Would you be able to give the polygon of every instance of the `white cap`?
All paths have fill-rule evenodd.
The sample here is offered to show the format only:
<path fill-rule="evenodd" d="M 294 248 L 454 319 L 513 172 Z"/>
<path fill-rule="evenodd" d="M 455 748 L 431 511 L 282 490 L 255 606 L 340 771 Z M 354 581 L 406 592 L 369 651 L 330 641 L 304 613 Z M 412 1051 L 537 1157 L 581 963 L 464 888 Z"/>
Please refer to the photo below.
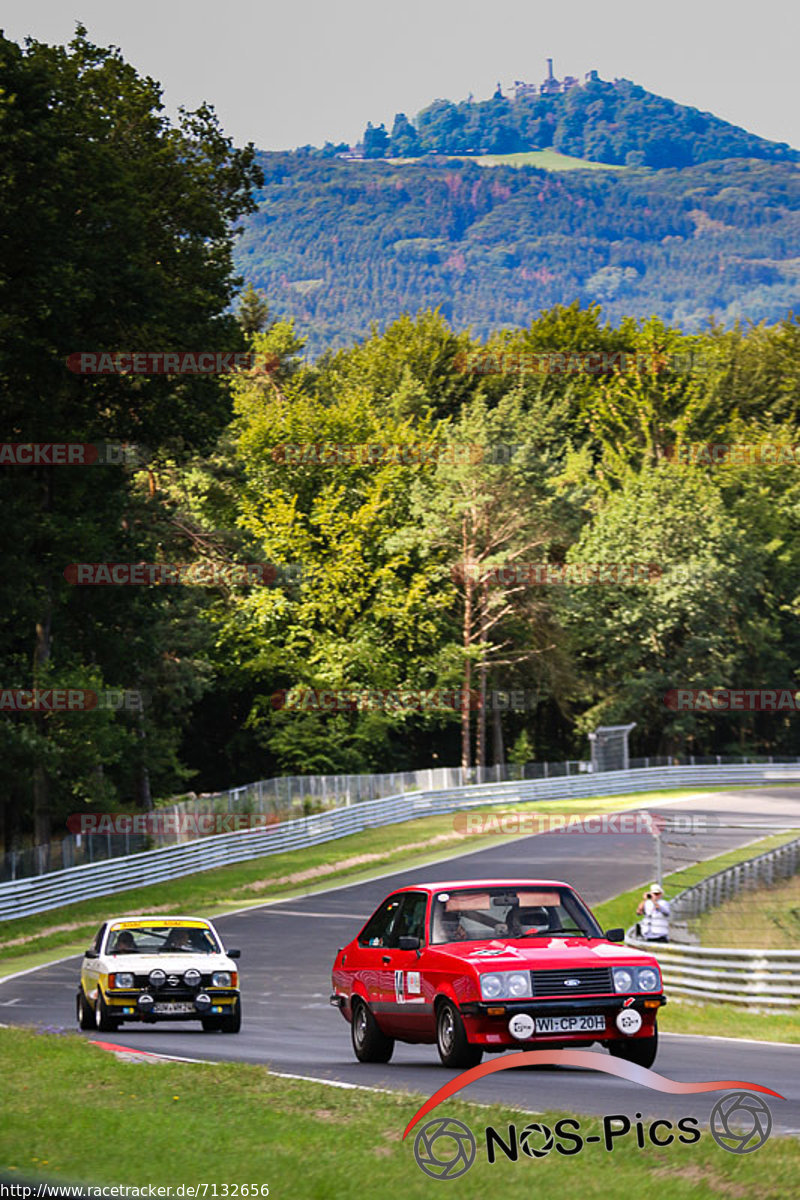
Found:
<path fill-rule="evenodd" d="M 663 888 L 657 882 L 651 885 L 650 892 L 657 892 L 663 894 Z"/>

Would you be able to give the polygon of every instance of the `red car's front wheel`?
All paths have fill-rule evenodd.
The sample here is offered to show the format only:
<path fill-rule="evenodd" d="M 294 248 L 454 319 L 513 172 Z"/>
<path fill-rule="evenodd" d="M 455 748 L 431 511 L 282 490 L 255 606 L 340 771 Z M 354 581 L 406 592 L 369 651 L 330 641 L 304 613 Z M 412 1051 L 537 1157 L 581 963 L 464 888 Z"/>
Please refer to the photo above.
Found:
<path fill-rule="evenodd" d="M 454 1004 L 447 1000 L 441 1002 L 437 1009 L 436 1029 L 437 1033 L 437 1047 L 441 1061 L 445 1066 L 465 1069 L 478 1065 L 482 1058 L 483 1052 L 481 1048 L 469 1043 L 462 1018 Z"/>
<path fill-rule="evenodd" d="M 608 1043 L 608 1050 L 612 1056 L 621 1058 L 642 1067 L 650 1068 L 655 1060 L 658 1046 L 658 1038 L 657 1027 L 654 1026 L 653 1035 L 649 1037 L 635 1038 L 628 1040 L 618 1040 Z"/>

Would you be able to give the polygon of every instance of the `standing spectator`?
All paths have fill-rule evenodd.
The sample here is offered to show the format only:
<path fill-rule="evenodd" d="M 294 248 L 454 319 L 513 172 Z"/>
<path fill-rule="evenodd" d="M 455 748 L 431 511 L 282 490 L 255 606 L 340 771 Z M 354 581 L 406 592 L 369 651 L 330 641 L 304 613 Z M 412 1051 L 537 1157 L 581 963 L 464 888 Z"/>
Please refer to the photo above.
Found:
<path fill-rule="evenodd" d="M 662 886 L 656 882 L 651 887 L 645 894 L 637 909 L 637 914 L 642 918 L 640 922 L 641 935 L 645 940 L 655 942 L 667 942 L 669 938 L 669 927 L 670 903 L 664 898 Z"/>

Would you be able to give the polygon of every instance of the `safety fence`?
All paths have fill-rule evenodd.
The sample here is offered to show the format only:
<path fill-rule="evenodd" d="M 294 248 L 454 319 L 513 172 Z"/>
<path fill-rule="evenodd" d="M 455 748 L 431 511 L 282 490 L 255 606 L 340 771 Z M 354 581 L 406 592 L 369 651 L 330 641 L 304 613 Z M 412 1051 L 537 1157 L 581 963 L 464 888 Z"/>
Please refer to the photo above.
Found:
<path fill-rule="evenodd" d="M 800 1007 L 800 950 L 768 950 L 741 948 L 704 947 L 677 942 L 659 943 L 645 942 L 630 932 L 625 941 L 633 947 L 646 950 L 658 959 L 666 991 L 701 1000 L 716 1000 L 755 1008 L 788 1009 Z M 736 864 L 707 878 L 682 892 L 672 901 L 670 923 L 673 928 L 749 890 L 772 885 L 781 879 L 789 878 L 800 869 L 800 838 L 751 859 Z"/>
<path fill-rule="evenodd" d="M 522 781 L 433 790 L 376 800 L 259 828 L 205 837 L 182 845 L 167 847 L 0 884 L 0 920 L 18 918 L 86 899 L 113 894 L 237 862 L 305 848 L 372 828 L 403 822 L 416 817 L 448 813 L 472 807 L 621 794 L 665 789 L 800 781 L 800 764 L 787 763 L 764 766 L 676 766 L 579 775 L 546 780 Z"/>
<path fill-rule="evenodd" d="M 370 774 L 284 776 L 260 780 L 211 794 L 188 793 L 143 815 L 157 832 L 137 832 L 136 820 L 130 815 L 125 832 L 112 832 L 127 814 L 117 814 L 117 821 L 95 821 L 100 831 L 69 834 L 43 844 L 10 850 L 0 857 L 0 883 L 162 847 L 189 842 L 212 833 L 226 832 L 226 817 L 264 815 L 270 824 L 326 810 L 422 790 L 439 790 L 476 784 L 567 776 L 591 770 L 589 761 L 570 760 L 473 768 L 449 767 L 426 768 L 413 771 Z M 662 760 L 644 760 L 640 765 L 662 765 Z"/>
<path fill-rule="evenodd" d="M 592 763 L 584 759 L 555 762 L 544 761 L 468 768 L 442 767 L 377 774 L 284 776 L 260 780 L 210 794 L 187 793 L 147 814 L 111 814 L 112 820 L 94 818 L 96 831 L 75 832 L 39 845 L 12 848 L 0 855 L 0 883 L 189 842 L 199 837 L 232 831 L 237 826 L 225 816 L 262 814 L 273 823 L 334 808 L 425 790 L 440 790 L 494 783 L 552 779 L 592 773 Z M 630 760 L 626 767 L 646 769 L 682 765 L 771 765 L 772 758 L 754 756 L 733 758 L 719 755 L 705 758 L 647 757 Z M 137 820 L 146 817 L 146 828 L 137 828 Z M 82 814 L 88 828 L 91 814 Z M 788 756 L 780 761 L 792 763 Z"/>

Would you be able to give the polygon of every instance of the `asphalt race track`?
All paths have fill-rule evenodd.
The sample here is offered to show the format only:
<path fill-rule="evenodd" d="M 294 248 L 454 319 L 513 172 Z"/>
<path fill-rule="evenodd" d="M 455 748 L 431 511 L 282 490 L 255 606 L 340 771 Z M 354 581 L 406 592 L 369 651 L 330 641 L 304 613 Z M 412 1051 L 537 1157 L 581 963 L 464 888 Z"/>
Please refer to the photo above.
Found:
<path fill-rule="evenodd" d="M 574 885 L 591 905 L 653 879 L 653 843 L 649 835 L 550 834 L 524 838 L 425 867 L 229 915 L 214 921 L 228 946 L 242 948 L 243 1023 L 240 1035 L 205 1034 L 194 1024 L 127 1025 L 117 1033 L 99 1035 L 107 1042 L 171 1055 L 266 1064 L 277 1072 L 413 1092 L 426 1098 L 458 1072 L 441 1067 L 435 1046 L 396 1045 L 393 1061 L 386 1065 L 359 1064 L 351 1051 L 349 1026 L 329 1003 L 331 965 L 337 948 L 352 938 L 366 918 L 393 887 L 417 881 L 512 876 L 564 879 Z M 480 1102 L 497 1101 L 528 1112 L 554 1110 L 578 1114 L 617 1114 L 674 1119 L 695 1115 L 705 1126 L 710 1109 L 722 1093 L 672 1097 L 598 1072 L 559 1068 L 506 1069 L 467 1088 L 461 1098 Z M 770 1087 L 787 1098 L 783 1101 L 767 1097 L 776 1132 L 800 1133 L 800 1047 L 663 1034 L 653 1070 L 683 1083 L 733 1078 Z M 0 1022 L 74 1030 L 79 959 L 71 959 L 0 982 Z M 775 787 L 693 795 L 690 799 L 658 805 L 661 813 L 701 813 L 727 820 L 800 825 L 800 788 Z M 717 828 L 664 845 L 664 871 L 750 841 L 764 832 Z M 125 897 L 109 897 L 108 915 L 125 906 Z M 409 1119 L 422 1101 L 409 1099 Z"/>

